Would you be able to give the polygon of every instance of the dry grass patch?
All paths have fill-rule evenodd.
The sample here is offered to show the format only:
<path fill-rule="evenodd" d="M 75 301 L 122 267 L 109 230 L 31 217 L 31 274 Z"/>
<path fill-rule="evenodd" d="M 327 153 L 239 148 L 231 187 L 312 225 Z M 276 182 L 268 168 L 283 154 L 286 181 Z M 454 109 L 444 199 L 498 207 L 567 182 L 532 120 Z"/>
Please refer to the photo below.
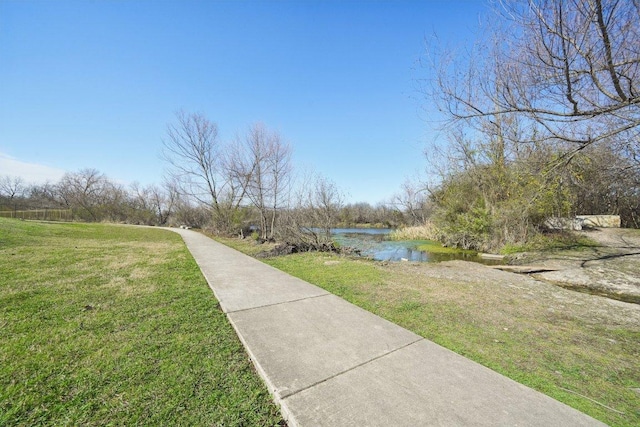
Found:
<path fill-rule="evenodd" d="M 390 235 L 391 239 L 400 241 L 405 240 L 423 240 L 438 241 L 440 233 L 435 225 L 429 221 L 424 224 L 419 226 L 404 227 L 393 231 Z"/>

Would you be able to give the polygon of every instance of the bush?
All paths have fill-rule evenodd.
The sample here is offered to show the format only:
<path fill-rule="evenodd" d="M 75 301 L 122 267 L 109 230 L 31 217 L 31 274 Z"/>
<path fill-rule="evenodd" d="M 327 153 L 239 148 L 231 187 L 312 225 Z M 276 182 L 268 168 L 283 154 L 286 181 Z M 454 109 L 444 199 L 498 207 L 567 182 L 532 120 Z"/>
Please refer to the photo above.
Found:
<path fill-rule="evenodd" d="M 554 157 L 545 157 L 544 159 L 526 158 L 514 162 L 473 166 L 466 170 L 449 175 L 432 197 L 436 207 L 433 220 L 440 233 L 439 240 L 445 245 L 481 251 L 496 251 L 506 245 L 522 245 L 536 235 L 546 219 L 552 216 L 569 216 L 573 203 L 572 194 L 567 186 L 565 177 L 555 170 L 546 170 L 547 166 Z"/>

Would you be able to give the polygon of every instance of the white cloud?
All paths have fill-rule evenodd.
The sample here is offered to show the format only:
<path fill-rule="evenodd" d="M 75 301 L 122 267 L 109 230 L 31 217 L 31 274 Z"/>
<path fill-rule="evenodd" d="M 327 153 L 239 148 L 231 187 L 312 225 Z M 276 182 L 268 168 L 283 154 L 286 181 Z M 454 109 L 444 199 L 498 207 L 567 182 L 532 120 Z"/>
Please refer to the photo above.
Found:
<path fill-rule="evenodd" d="M 18 176 L 30 183 L 43 183 L 47 181 L 57 181 L 64 175 L 65 171 L 61 169 L 39 164 L 26 162 L 19 160 L 0 152 L 0 175 Z"/>

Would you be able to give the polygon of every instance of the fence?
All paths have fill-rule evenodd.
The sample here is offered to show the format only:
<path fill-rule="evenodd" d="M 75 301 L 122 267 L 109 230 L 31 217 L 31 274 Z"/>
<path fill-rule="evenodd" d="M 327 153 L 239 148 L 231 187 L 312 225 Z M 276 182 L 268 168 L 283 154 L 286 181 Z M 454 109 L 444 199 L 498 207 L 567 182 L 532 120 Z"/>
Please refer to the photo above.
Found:
<path fill-rule="evenodd" d="M 21 219 L 26 220 L 35 220 L 58 221 L 73 221 L 72 209 L 32 209 L 30 210 L 10 210 L 0 211 L 0 217 Z"/>

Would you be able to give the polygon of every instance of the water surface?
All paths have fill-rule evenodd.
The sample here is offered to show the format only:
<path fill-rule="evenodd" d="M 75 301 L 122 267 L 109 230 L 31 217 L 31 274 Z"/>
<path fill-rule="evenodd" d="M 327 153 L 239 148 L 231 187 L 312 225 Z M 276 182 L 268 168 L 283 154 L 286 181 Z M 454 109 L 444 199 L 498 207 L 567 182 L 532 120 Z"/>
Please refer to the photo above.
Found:
<path fill-rule="evenodd" d="M 428 241 L 395 241 L 389 240 L 389 235 L 394 229 L 364 228 L 334 228 L 331 232 L 336 242 L 342 246 L 347 246 L 359 249 L 362 255 L 380 261 L 399 261 L 403 260 L 425 262 L 436 262 L 452 260 L 463 260 L 486 263 L 495 264 L 500 262 L 483 260 L 476 255 L 462 252 L 458 253 L 444 254 L 418 250 L 417 246 L 428 243 Z"/>

